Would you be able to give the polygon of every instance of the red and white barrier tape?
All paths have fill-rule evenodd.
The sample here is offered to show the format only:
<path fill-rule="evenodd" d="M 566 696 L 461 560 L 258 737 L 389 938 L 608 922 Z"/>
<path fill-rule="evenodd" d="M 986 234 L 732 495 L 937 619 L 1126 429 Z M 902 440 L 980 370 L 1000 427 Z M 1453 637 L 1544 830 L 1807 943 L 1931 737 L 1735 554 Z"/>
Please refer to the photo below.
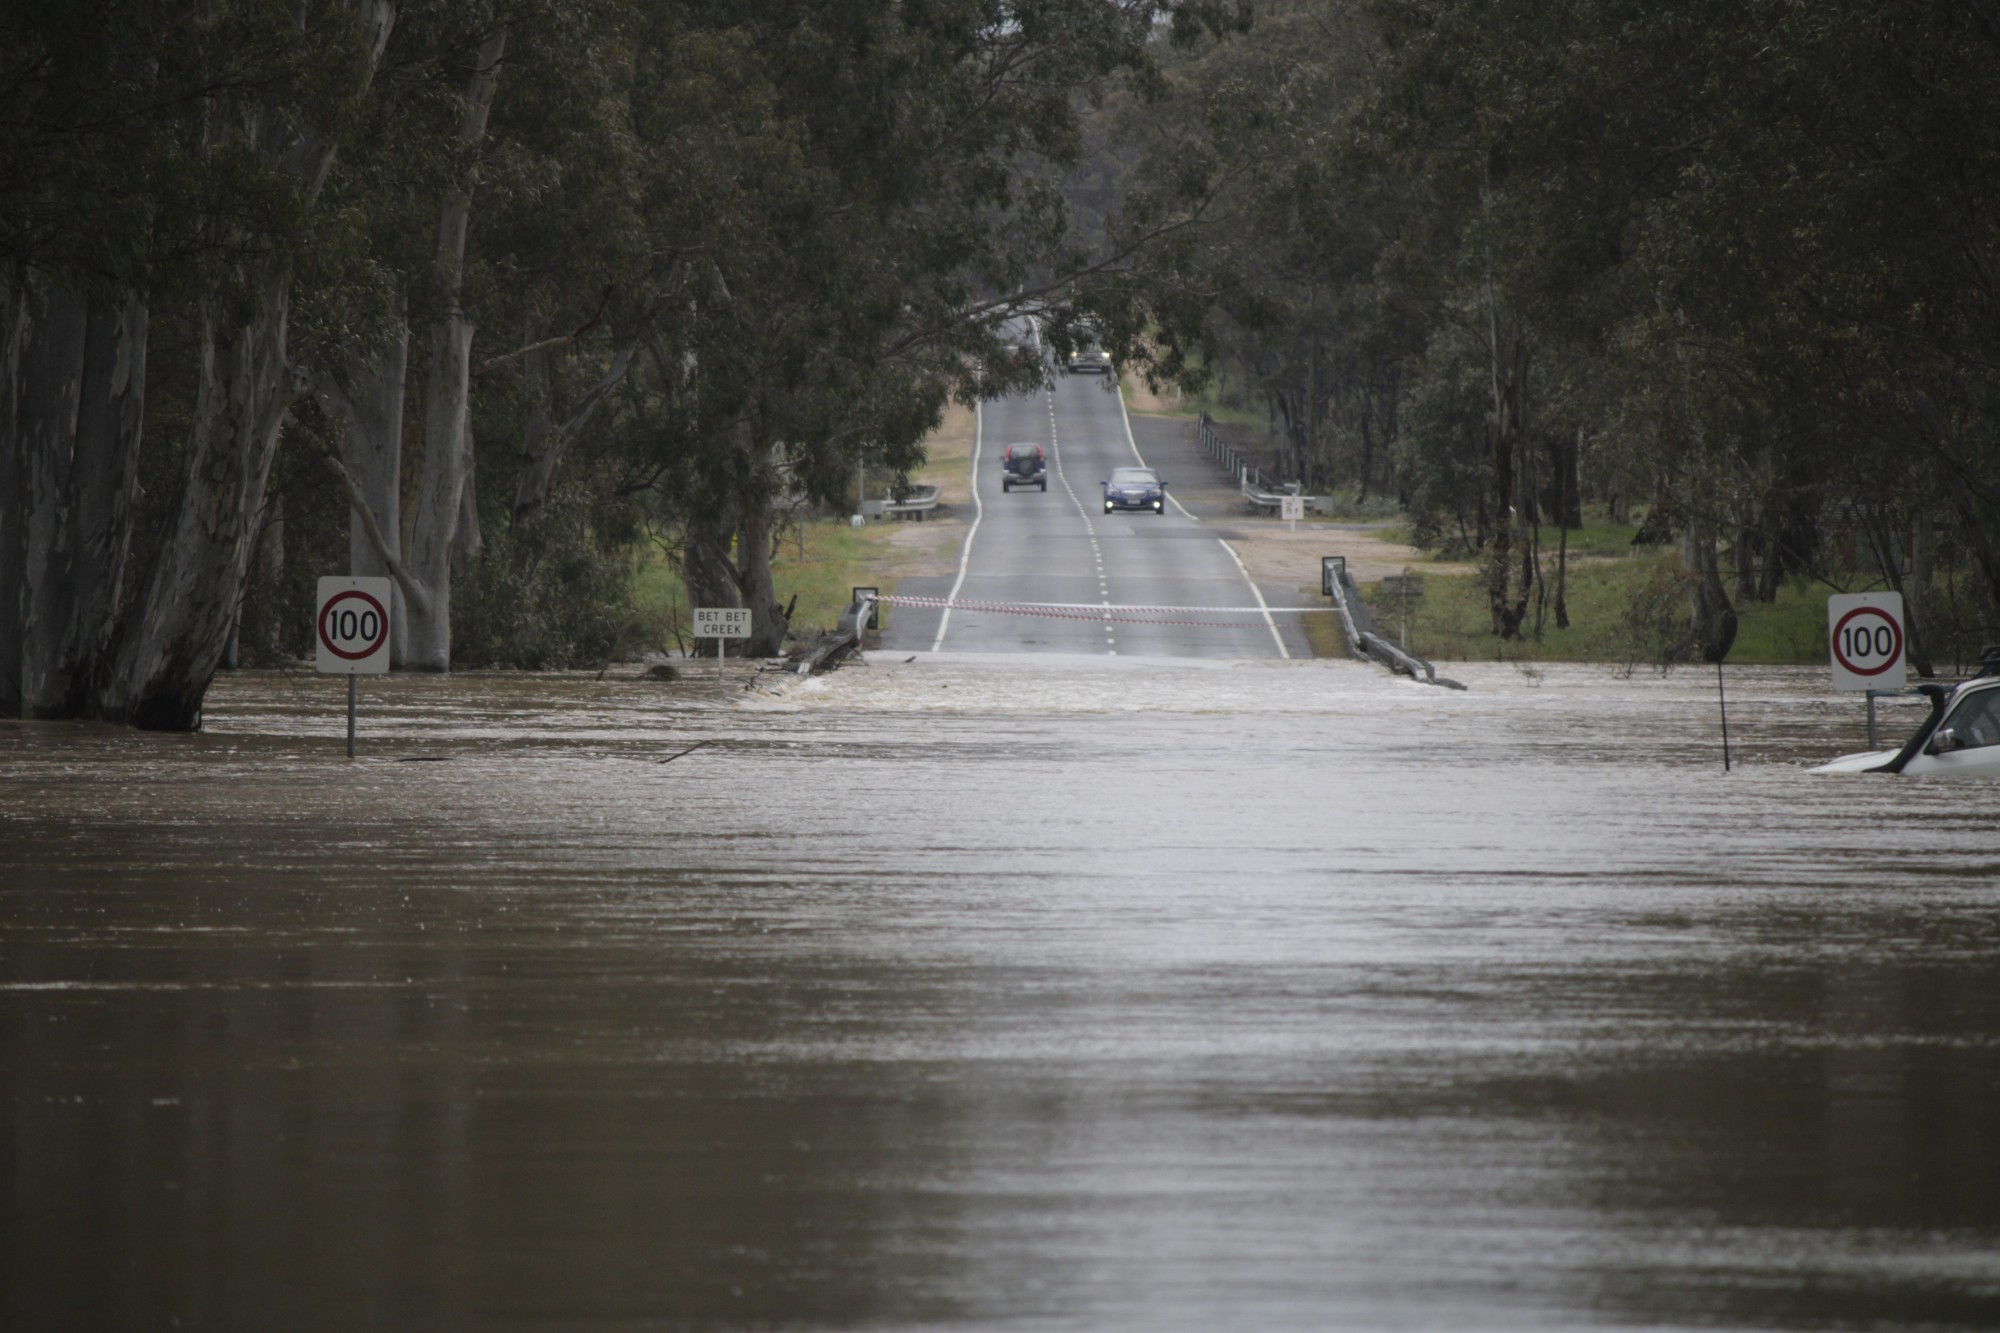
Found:
<path fill-rule="evenodd" d="M 886 605 L 979 612 L 1086 621 L 1175 626 L 1229 626 L 1231 621 L 1165 618 L 1195 614 L 1212 615 L 1245 614 L 1250 615 L 1327 613 L 1334 607 L 1222 607 L 1021 602 L 1000 602 L 893 594 L 875 596 L 872 600 Z"/>

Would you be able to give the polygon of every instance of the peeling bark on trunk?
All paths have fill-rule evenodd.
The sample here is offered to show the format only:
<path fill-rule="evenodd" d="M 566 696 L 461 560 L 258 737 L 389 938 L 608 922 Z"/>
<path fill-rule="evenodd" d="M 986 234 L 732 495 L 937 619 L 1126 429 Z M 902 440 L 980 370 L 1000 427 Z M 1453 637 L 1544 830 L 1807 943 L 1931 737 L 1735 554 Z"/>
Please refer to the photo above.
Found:
<path fill-rule="evenodd" d="M 282 421 L 299 390 L 285 356 L 291 275 L 279 270 L 254 284 L 265 299 L 246 324 L 225 326 L 212 309 L 204 313 L 193 430 L 188 449 L 182 504 L 140 603 L 138 619 L 128 626 L 100 708 L 105 717 L 151 729 L 184 730 L 198 727 L 203 699 L 233 629 L 264 489 Z"/>
<path fill-rule="evenodd" d="M 120 614 L 138 486 L 138 462 L 142 439 L 149 326 L 149 307 L 133 292 L 118 309 L 95 305 L 87 328 L 77 440 L 77 460 L 72 479 L 73 515 L 70 555 L 77 592 L 73 610 L 73 633 L 67 646 L 69 691 L 63 706 L 64 716 L 81 716 L 92 709 Z"/>
<path fill-rule="evenodd" d="M 1527 345 L 1517 340 L 1503 359 L 1497 344 L 1493 350 L 1492 376 L 1494 411 L 1490 452 L 1496 509 L 1486 563 L 1488 597 L 1493 633 L 1503 639 L 1518 638 L 1529 600 L 1528 580 L 1524 578 L 1517 597 L 1512 581 L 1514 533 L 1517 491 L 1517 453 L 1522 435 L 1522 402 L 1528 365 Z"/>
<path fill-rule="evenodd" d="M 70 498 L 88 311 L 82 291 L 59 284 L 46 293 L 45 307 L 23 352 L 15 448 L 19 453 L 20 505 L 23 552 L 19 637 L 19 713 L 25 717 L 60 717 L 59 702 L 67 687 L 58 663 L 71 618 L 72 582 L 68 554 Z"/>
<path fill-rule="evenodd" d="M 1687 580 L 1692 640 L 1702 662 L 1714 663 L 1723 661 L 1733 643 L 1737 628 L 1737 616 L 1722 581 L 1715 532 L 1708 522 L 1690 520 L 1683 530 L 1682 561 Z"/>
<path fill-rule="evenodd" d="M 394 569 L 401 561 L 401 448 L 407 385 L 408 329 L 399 323 L 390 342 L 376 354 L 355 357 L 333 374 L 328 397 L 342 422 L 339 457 L 356 485 L 349 516 L 349 567 L 353 577 L 392 577 L 391 632 L 391 666 L 402 667 L 407 661 L 407 597 Z"/>
<path fill-rule="evenodd" d="M 478 516 L 476 450 L 468 419 L 466 446 L 466 466 L 464 483 L 461 491 L 460 510 L 452 550 L 453 569 L 460 572 L 471 569 L 485 552 L 483 533 Z"/>
<path fill-rule="evenodd" d="M 21 619 L 26 585 L 22 461 L 18 430 L 22 360 L 31 331 L 25 290 L 19 268 L 11 263 L 0 265 L 0 717 L 20 715 Z"/>
<path fill-rule="evenodd" d="M 88 716 L 115 624 L 129 539 L 143 407 L 147 309 L 134 294 L 115 304 L 86 298 L 80 290 L 60 285 L 50 291 L 40 322 L 18 324 L 18 381 L 12 392 L 7 448 L 10 463 L 0 491 L 13 497 L 0 528 L 6 534 L 9 602 L 0 639 L 9 643 L 6 692 L 9 713 L 46 718 Z"/>
<path fill-rule="evenodd" d="M 753 423 L 744 423 L 737 428 L 748 461 L 753 499 L 741 506 L 738 525 L 737 584 L 743 603 L 752 613 L 751 636 L 743 644 L 744 656 L 780 657 L 789 627 L 788 617 L 776 594 L 771 564 L 772 518 L 771 498 L 777 490 L 773 445 Z"/>
<path fill-rule="evenodd" d="M 732 525 L 726 527 L 690 526 L 685 535 L 682 547 L 682 572 L 691 608 L 726 608 L 740 605 L 734 568 L 724 555 Z"/>
<path fill-rule="evenodd" d="M 118 646 L 93 706 L 99 716 L 148 728 L 181 730 L 199 727 L 202 703 L 236 621 L 281 423 L 306 384 L 287 362 L 287 333 L 292 273 L 287 262 L 246 260 L 237 268 L 233 290 L 204 297 L 200 312 L 195 403 L 185 464 L 182 501 L 144 590 L 118 632 Z M 240 119 L 226 117 L 216 121 L 214 146 L 247 151 L 309 201 L 319 195 L 335 158 L 332 144 L 304 131 L 293 114 L 267 107 Z M 349 0 L 344 6 L 365 36 L 366 64 L 359 70 L 364 87 L 385 49 L 394 20 L 393 6 L 380 0 Z M 241 254 L 268 250 L 270 238 L 224 227 L 214 239 Z M 292 16 L 301 26 L 309 21 L 309 7 L 298 6 Z"/>
<path fill-rule="evenodd" d="M 1754 598 L 1757 584 L 1757 532 L 1748 524 L 1738 527 L 1732 553 L 1733 574 L 1736 600 L 1748 602 Z"/>
<path fill-rule="evenodd" d="M 459 133 L 460 143 L 474 157 L 457 185 L 447 192 L 440 211 L 434 270 L 449 307 L 429 332 L 429 366 L 425 381 L 424 452 L 410 547 L 409 572 L 426 594 L 422 604 L 413 599 L 409 608 L 407 666 L 415 670 L 447 671 L 451 662 L 451 567 L 471 477 L 471 440 L 469 426 L 470 358 L 475 329 L 459 304 L 472 199 L 480 177 L 476 151 L 484 140 L 506 40 L 505 28 L 487 36 L 477 55 Z"/>
<path fill-rule="evenodd" d="M 468 472 L 467 383 L 473 327 L 462 315 L 455 314 L 442 321 L 432 334 L 430 370 L 426 385 L 425 449 L 409 558 L 409 570 L 424 589 L 426 602 L 410 606 L 408 667 L 415 670 L 448 671 L 451 651 L 450 622 L 451 560 Z"/>

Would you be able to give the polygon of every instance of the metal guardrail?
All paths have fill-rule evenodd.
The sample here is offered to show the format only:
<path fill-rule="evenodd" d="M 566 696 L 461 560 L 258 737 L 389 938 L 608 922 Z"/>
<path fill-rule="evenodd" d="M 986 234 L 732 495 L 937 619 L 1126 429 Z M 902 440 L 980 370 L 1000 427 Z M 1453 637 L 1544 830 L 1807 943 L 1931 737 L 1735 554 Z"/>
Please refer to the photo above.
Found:
<path fill-rule="evenodd" d="M 1422 682 L 1462 691 L 1466 687 L 1451 679 L 1438 676 L 1432 664 L 1409 653 L 1375 632 L 1372 619 L 1351 577 L 1343 566 L 1337 576 L 1325 585 L 1334 602 L 1352 653 L 1356 656 L 1369 658 L 1400 674 Z"/>
<path fill-rule="evenodd" d="M 926 483 L 915 485 L 904 499 L 888 502 L 882 506 L 881 512 L 896 517 L 912 517 L 919 521 L 938 505 L 941 493 L 940 486 L 933 484 Z"/>
<path fill-rule="evenodd" d="M 1301 495 L 1302 487 L 1298 482 L 1276 482 L 1266 477 L 1262 470 L 1231 445 L 1213 427 L 1212 420 L 1205 411 L 1198 414 L 1196 421 L 1197 437 L 1205 452 L 1235 478 L 1244 500 L 1255 508 L 1277 511 L 1285 497 Z M 1305 497 L 1309 509 L 1320 510 L 1319 497 Z"/>

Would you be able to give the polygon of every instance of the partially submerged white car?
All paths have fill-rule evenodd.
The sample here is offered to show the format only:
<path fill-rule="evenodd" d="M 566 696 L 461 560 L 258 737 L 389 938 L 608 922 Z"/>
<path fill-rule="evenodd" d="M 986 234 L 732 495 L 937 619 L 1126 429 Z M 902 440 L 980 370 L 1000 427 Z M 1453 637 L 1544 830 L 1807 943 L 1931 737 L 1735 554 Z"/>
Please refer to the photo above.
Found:
<path fill-rule="evenodd" d="M 1916 687 L 1931 700 L 1931 713 L 1904 745 L 1897 749 L 1867 752 L 1844 756 L 1812 770 L 1821 773 L 1855 773 L 1876 772 L 1959 777 L 2000 777 L 2000 676 L 1981 676 L 1953 688 L 1931 684 Z"/>

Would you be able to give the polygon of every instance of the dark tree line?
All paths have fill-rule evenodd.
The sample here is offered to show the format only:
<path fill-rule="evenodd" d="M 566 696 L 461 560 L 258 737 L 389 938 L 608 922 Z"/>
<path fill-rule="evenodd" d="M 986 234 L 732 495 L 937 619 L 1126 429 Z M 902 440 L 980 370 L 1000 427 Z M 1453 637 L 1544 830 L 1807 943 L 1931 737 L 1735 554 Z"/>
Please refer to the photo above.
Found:
<path fill-rule="evenodd" d="M 1173 62 L 1166 109 L 1130 105 L 1119 118 L 1132 155 L 1122 226 L 1149 227 L 1174 214 L 1195 220 L 1150 270 L 1105 295 L 1106 315 L 1169 376 L 1233 367 L 1256 387 L 1275 421 L 1275 465 L 1315 485 L 1393 491 L 1425 540 L 1482 555 L 1495 634 L 1521 635 L 1547 593 L 1545 528 L 1574 526 L 1581 501 L 1650 509 L 1647 535 L 1679 543 L 1690 639 L 1705 658 L 1727 652 L 1740 603 L 1772 597 L 1786 576 L 1833 574 L 1835 536 L 1856 542 L 1906 595 L 1920 663 L 2000 624 L 2000 318 L 2000 11 L 1985 0 L 1901 4 L 1600 0 L 1277 0 L 1247 37 Z"/>
<path fill-rule="evenodd" d="M 792 504 L 835 499 L 859 460 L 907 471 L 946 404 L 1041 373 L 1004 355 L 1008 316 L 1042 310 L 1062 325 L 1076 277 L 1106 262 L 1080 241 L 1054 177 L 1079 156 L 1084 113 L 1114 85 L 1147 86 L 1166 36 L 1227 29 L 1240 17 L 1226 0 L 219 0 L 199 6 L 92 0 L 6 8 L 0 33 L 0 713 L 193 727 L 216 668 L 261 639 L 286 648 L 311 576 L 345 569 L 394 579 L 392 657 L 401 668 L 439 670 L 464 660 L 561 661 L 597 633 L 640 526 L 666 527 L 698 595 L 753 610 L 752 652 L 776 652 L 788 626 L 769 568 L 776 516 Z"/>
<path fill-rule="evenodd" d="M 769 564 L 783 514 L 839 500 L 858 462 L 907 472 L 947 402 L 1034 380 L 1041 368 L 1006 355 L 1006 318 L 1036 311 L 1060 341 L 1077 318 L 1161 376 L 1191 382 L 1226 366 L 1270 409 L 1276 467 L 1311 484 L 1400 500 L 1423 540 L 1480 554 L 1496 635 L 1564 619 L 1560 552 L 1585 503 L 1648 512 L 1645 535 L 1677 544 L 1689 639 L 1710 658 L 1728 651 L 1738 607 L 1798 575 L 1833 575 L 1828 535 L 1845 532 L 1906 593 L 1920 662 L 2000 621 L 2000 278 L 2000 18 L 1990 1 L 1275 0 L 1258 11 L 1215 0 L 215 0 L 197 7 L 97 0 L 0 13 L 0 713 L 192 727 L 217 665 L 260 649 L 297 653 L 311 578 L 344 569 L 395 580 L 394 659 L 404 668 L 601 658 L 638 534 L 663 533 L 698 598 L 752 609 L 756 652 L 776 651 L 788 627 Z"/>

